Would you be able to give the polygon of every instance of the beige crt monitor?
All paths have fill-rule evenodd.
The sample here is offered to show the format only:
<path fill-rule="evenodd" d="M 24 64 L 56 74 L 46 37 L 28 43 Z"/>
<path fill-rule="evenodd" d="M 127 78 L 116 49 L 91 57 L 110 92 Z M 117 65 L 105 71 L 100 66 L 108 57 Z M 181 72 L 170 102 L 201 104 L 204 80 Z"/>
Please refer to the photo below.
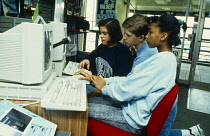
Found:
<path fill-rule="evenodd" d="M 15 82 L 28 85 L 35 84 L 43 83 L 50 75 L 52 70 L 52 30 L 52 26 L 48 24 L 40 24 L 24 22 L 20 24 L 3 33 L 0 33 L 0 49 L 1 47 L 0 54 L 0 80 L 11 82 Z"/>

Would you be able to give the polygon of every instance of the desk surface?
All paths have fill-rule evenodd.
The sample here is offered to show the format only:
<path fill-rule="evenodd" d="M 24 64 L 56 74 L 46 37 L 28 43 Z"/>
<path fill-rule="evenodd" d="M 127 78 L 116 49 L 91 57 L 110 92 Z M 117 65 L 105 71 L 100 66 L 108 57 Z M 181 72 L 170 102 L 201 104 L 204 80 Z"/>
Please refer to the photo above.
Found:
<path fill-rule="evenodd" d="M 41 107 L 40 104 L 35 104 L 33 105 L 29 105 L 25 107 L 25 108 L 38 115 L 58 125 L 57 127 L 57 131 L 67 131 L 71 132 L 71 135 L 74 136 L 86 136 L 87 134 L 87 130 L 88 112 L 88 107 L 86 111 L 63 111 L 51 110 L 47 110 Z M 27 101 L 13 100 L 9 100 L 17 104 L 25 104 L 33 102 L 31 101 Z"/>

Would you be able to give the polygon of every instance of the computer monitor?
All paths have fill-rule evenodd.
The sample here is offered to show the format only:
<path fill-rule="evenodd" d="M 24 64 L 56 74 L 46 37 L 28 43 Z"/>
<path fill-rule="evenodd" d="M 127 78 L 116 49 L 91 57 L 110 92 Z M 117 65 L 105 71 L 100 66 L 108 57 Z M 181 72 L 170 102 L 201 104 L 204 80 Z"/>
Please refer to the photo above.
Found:
<path fill-rule="evenodd" d="M 52 44 L 55 44 L 61 41 L 62 39 L 67 37 L 67 25 L 66 23 L 56 22 L 50 22 L 49 24 L 53 27 L 52 40 Z M 66 49 L 65 51 L 66 47 L 65 46 L 67 45 L 63 44 L 55 48 L 53 48 L 53 61 L 55 62 L 59 61 L 63 61 L 65 59 L 66 55 Z"/>
<path fill-rule="evenodd" d="M 15 82 L 28 85 L 42 83 L 48 78 L 52 71 L 52 46 L 51 42 L 52 34 L 52 26 L 48 24 L 40 24 L 24 22 L 16 26 L 3 33 L 0 33 L 0 80 L 11 82 Z"/>

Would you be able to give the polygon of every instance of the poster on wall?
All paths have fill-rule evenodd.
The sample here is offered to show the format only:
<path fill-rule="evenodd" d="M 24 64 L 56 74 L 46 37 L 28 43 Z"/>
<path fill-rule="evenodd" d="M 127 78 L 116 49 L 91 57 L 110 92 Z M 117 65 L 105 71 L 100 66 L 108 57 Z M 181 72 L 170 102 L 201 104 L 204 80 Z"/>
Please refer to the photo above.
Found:
<path fill-rule="evenodd" d="M 5 16 L 12 16 L 17 17 L 19 13 L 18 9 L 19 11 L 19 9 L 18 5 L 15 0 L 0 0 L 1 5 L 0 3 L 0 11 L 1 9 L 0 14 L 1 16 L 3 14 Z"/>
<path fill-rule="evenodd" d="M 100 20 L 103 20 L 109 18 L 116 18 L 116 13 L 115 9 L 116 5 L 116 0 L 98 0 L 98 4 L 96 18 L 96 26 Z"/>

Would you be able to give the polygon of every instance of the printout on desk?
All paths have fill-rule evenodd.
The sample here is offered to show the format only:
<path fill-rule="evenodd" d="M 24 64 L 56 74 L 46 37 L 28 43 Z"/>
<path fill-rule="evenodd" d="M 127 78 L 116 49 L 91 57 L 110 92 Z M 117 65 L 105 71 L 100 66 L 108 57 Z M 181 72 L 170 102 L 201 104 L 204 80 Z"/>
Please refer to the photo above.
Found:
<path fill-rule="evenodd" d="M 57 125 L 45 119 L 26 109 L 21 107 L 18 105 L 7 100 L 4 100 L 0 102 L 0 136 L 54 136 L 56 131 Z"/>
<path fill-rule="evenodd" d="M 74 75 L 74 73 L 78 72 L 80 70 L 84 70 L 84 68 L 78 68 L 79 63 L 75 62 L 69 61 L 65 67 L 63 71 L 64 76 L 62 77 L 67 78 L 70 80 L 79 80 L 78 78 L 81 77 L 85 77 L 82 75 Z M 90 82 L 85 80 L 80 80 L 81 81 L 87 83 L 85 84 L 90 84 Z"/>
<path fill-rule="evenodd" d="M 79 63 L 75 62 L 69 61 L 65 67 L 63 71 L 64 74 L 70 75 L 74 75 L 74 73 L 75 73 L 82 69 L 83 68 L 78 68 Z"/>

